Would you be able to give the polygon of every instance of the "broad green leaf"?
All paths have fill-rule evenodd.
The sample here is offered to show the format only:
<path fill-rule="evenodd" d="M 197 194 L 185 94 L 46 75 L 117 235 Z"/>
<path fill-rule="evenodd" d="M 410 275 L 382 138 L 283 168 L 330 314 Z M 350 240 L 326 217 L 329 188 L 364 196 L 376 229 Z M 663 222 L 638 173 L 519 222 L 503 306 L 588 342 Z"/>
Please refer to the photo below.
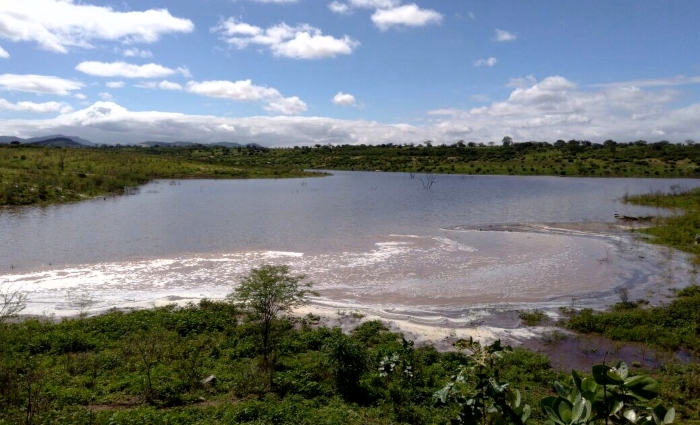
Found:
<path fill-rule="evenodd" d="M 550 420 L 554 423 L 558 425 L 568 425 L 568 424 L 562 421 L 552 408 L 548 406 L 544 406 L 545 413 L 548 415 Z"/>
<path fill-rule="evenodd" d="M 642 401 L 647 401 L 657 396 L 659 392 L 659 382 L 652 378 L 644 375 L 641 375 L 626 379 L 625 386 L 631 395 Z"/>
<path fill-rule="evenodd" d="M 577 423 L 583 414 L 585 405 L 579 394 L 578 399 L 574 402 L 573 406 L 572 415 L 572 423 Z"/>
<path fill-rule="evenodd" d="M 597 384 L 602 385 L 620 385 L 624 383 L 624 382 L 621 378 L 616 372 L 612 371 L 612 368 L 606 365 L 594 365 L 592 369 L 594 379 Z"/>
<path fill-rule="evenodd" d="M 563 385 L 558 382 L 554 381 L 554 388 L 557 394 L 561 397 L 567 399 L 569 398 L 569 392 Z"/>
<path fill-rule="evenodd" d="M 569 424 L 572 422 L 572 405 L 565 399 L 561 398 L 557 400 L 558 402 L 556 407 L 557 409 L 557 413 L 560 418 L 564 423 Z"/>
<path fill-rule="evenodd" d="M 624 402 L 619 400 L 615 400 L 617 401 L 614 401 L 611 409 L 610 412 L 611 415 L 616 415 L 624 406 Z"/>

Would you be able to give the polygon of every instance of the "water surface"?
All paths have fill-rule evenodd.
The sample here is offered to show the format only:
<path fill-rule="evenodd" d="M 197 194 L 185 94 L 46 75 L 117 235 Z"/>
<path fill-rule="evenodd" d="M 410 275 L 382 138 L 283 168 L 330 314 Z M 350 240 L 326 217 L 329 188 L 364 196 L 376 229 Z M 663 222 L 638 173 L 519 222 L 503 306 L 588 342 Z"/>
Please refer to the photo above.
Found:
<path fill-rule="evenodd" d="M 29 313 L 74 313 L 75 307 L 65 299 L 68 292 L 87 291 L 94 300 L 94 309 L 167 301 L 222 297 L 231 291 L 236 280 L 254 266 L 269 262 L 291 265 L 294 270 L 309 274 L 322 294 L 319 303 L 340 308 L 359 306 L 386 312 L 404 311 L 425 316 L 442 317 L 479 306 L 524 306 L 565 303 L 574 298 L 597 305 L 611 301 L 618 287 L 628 287 L 641 296 L 682 283 L 683 257 L 636 242 L 627 235 L 596 231 L 553 230 L 549 223 L 613 223 L 615 215 L 654 215 L 660 211 L 623 204 L 618 200 L 625 195 L 668 189 L 672 184 L 695 188 L 698 180 L 626 179 L 494 176 L 438 176 L 431 190 L 424 190 L 419 177 L 401 173 L 335 172 L 333 177 L 304 179 L 159 181 L 143 186 L 139 194 L 43 208 L 0 210 L 0 280 L 22 286 L 30 295 Z M 496 224 L 527 224 L 516 231 L 483 231 Z"/>

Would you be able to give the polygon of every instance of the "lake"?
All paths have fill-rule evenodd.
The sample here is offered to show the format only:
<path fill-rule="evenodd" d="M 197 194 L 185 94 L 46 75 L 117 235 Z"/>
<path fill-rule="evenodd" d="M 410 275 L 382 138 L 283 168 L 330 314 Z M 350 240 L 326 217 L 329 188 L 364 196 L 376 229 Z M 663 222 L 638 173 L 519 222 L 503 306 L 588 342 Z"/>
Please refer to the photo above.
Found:
<path fill-rule="evenodd" d="M 438 322 L 447 317 L 465 317 L 477 308 L 524 308 L 561 306 L 576 300 L 580 305 L 603 306 L 615 301 L 617 288 L 626 287 L 634 297 L 655 297 L 688 281 L 686 257 L 664 248 L 649 246 L 612 227 L 615 215 L 659 215 L 662 211 L 620 203 L 621 196 L 669 189 L 672 184 L 687 188 L 699 186 L 700 181 L 680 179 L 625 179 L 438 175 L 430 191 L 423 188 L 424 175 L 397 173 L 333 171 L 333 177 L 268 180 L 204 180 L 158 181 L 145 185 L 135 195 L 101 198 L 68 205 L 0 210 L 0 280 L 28 291 L 30 302 L 25 313 L 67 315 L 76 313 L 75 294 L 89 293 L 93 312 L 113 307 L 142 306 L 224 297 L 251 267 L 266 263 L 289 264 L 293 270 L 308 274 L 322 295 L 315 304 L 335 309 L 368 309 L 388 316 L 413 316 Z"/>

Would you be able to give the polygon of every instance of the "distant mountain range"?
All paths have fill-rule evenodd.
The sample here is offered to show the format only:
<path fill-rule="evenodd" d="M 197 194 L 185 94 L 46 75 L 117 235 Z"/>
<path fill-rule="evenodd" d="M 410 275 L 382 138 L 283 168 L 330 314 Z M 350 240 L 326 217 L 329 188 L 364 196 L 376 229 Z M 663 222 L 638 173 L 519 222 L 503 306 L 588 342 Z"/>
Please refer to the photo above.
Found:
<path fill-rule="evenodd" d="M 94 143 L 76 136 L 66 136 L 59 134 L 52 135 L 25 139 L 13 136 L 0 136 L 0 144 L 8 144 L 16 141 L 22 144 L 29 144 L 59 147 L 75 147 L 96 146 Z"/>
<path fill-rule="evenodd" d="M 14 142 L 18 142 L 22 144 L 27 144 L 58 147 L 94 147 L 98 145 L 85 139 L 75 136 L 67 136 L 59 134 L 30 138 L 21 138 L 13 136 L 0 136 L 0 144 L 8 144 Z M 169 142 L 148 141 L 135 144 L 136 146 L 147 147 L 186 147 L 199 145 L 199 143 L 189 142 Z M 243 145 L 233 142 L 220 142 L 209 144 L 202 144 L 209 146 L 218 146 L 232 148 L 265 149 L 261 145 L 254 143 Z"/>
<path fill-rule="evenodd" d="M 137 146 L 146 147 L 184 147 L 200 145 L 201 143 L 187 142 L 167 142 L 149 141 L 137 143 Z M 212 146 L 216 146 L 232 148 L 237 148 L 262 149 L 263 147 L 257 143 L 253 143 L 244 145 L 238 143 L 232 142 L 216 142 L 218 143 L 205 144 L 201 144 L 201 145 Z"/>

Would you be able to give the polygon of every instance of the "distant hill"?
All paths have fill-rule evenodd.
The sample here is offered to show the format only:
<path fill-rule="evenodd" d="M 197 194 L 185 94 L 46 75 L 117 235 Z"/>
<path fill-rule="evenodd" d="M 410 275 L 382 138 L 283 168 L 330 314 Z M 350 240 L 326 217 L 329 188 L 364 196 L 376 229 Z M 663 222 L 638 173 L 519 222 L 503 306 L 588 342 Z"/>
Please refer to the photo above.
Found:
<path fill-rule="evenodd" d="M 6 144 L 14 141 L 18 141 L 23 144 L 37 144 L 51 146 L 74 146 L 78 147 L 83 146 L 95 146 L 94 142 L 75 136 L 67 136 L 59 134 L 52 135 L 30 138 L 25 139 L 13 136 L 0 136 L 0 144 Z"/>
<path fill-rule="evenodd" d="M 56 138 L 46 139 L 38 141 L 29 142 L 25 142 L 25 144 L 32 145 L 37 145 L 55 147 L 88 147 L 88 146 L 77 142 L 69 138 L 63 137 L 58 137 Z"/>
<path fill-rule="evenodd" d="M 151 141 L 147 141 L 136 144 L 139 146 L 144 147 L 184 147 L 200 145 L 200 143 L 188 142 L 167 142 Z M 202 143 L 201 145 L 206 146 L 218 146 L 232 148 L 245 147 L 239 143 L 231 142 L 218 142 L 216 143 L 206 144 Z M 260 145 L 254 144 L 249 145 L 244 146 L 246 147 L 260 147 Z"/>

